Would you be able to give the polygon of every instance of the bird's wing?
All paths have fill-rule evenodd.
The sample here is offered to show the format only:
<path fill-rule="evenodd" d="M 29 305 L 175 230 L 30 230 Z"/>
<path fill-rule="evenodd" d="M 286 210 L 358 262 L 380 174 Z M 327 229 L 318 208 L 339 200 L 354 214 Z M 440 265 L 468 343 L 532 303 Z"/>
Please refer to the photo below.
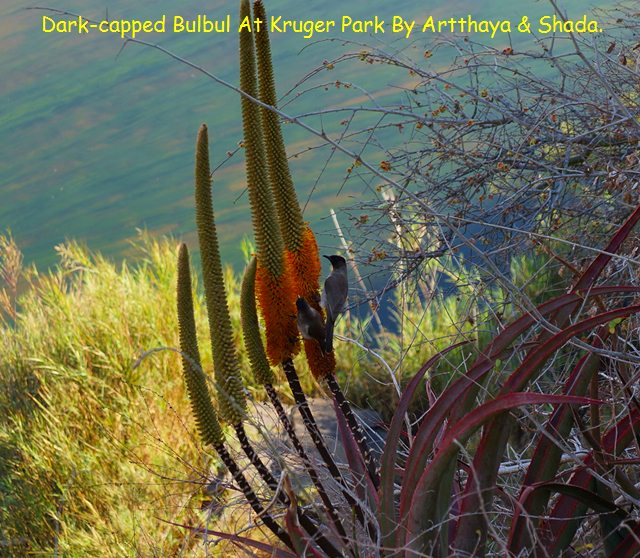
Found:
<path fill-rule="evenodd" d="M 347 296 L 347 287 L 346 280 L 339 276 L 330 275 L 325 282 L 324 296 L 327 303 L 326 306 L 327 315 L 333 319 L 335 319 L 339 313 L 341 313 L 345 305 Z"/>

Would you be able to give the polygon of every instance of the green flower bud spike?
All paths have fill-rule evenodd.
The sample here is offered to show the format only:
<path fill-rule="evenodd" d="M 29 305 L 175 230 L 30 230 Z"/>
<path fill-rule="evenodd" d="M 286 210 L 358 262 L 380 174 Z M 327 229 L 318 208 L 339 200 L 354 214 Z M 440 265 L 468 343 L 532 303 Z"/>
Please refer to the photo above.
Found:
<path fill-rule="evenodd" d="M 245 417 L 246 401 L 241 378 L 239 362 L 235 348 L 220 258 L 219 247 L 213 211 L 211 190 L 212 186 L 210 174 L 207 126 L 203 124 L 199 129 L 196 148 L 195 187 L 196 221 L 202 264 L 202 269 L 211 342 L 218 395 L 218 402 L 221 418 L 232 425 L 240 424 Z"/>
<path fill-rule="evenodd" d="M 179 250 L 178 267 L 177 303 L 180 343 L 185 380 L 193 414 L 194 414 L 200 436 L 204 443 L 213 446 L 229 470 L 251 506 L 264 523 L 285 545 L 292 548 L 291 539 L 262 505 L 240 469 L 224 446 L 224 436 L 215 412 L 201 365 L 197 340 L 192 296 L 188 248 L 182 243 Z"/>
<path fill-rule="evenodd" d="M 263 385 L 272 385 L 274 382 L 274 375 L 267 358 L 260 333 L 255 298 L 255 287 L 256 265 L 257 261 L 254 256 L 247 266 L 244 273 L 241 289 L 241 300 L 240 298 L 242 328 L 245 345 L 251 365 L 254 376 L 257 382 Z"/>
<path fill-rule="evenodd" d="M 179 327 L 180 346 L 182 355 L 183 370 L 189 398 L 200 436 L 205 444 L 217 447 L 223 443 L 224 437 L 210 395 L 205 376 L 202 370 L 196 332 L 192 294 L 188 249 L 185 244 L 181 244 L 179 252 L 178 265 L 177 300 L 177 308 Z"/>
<path fill-rule="evenodd" d="M 252 220 L 259 262 L 261 266 L 265 267 L 271 276 L 278 277 L 284 273 L 283 256 L 284 246 L 277 220 L 274 201 L 269 187 L 264 143 L 261 131 L 259 107 L 243 96 L 241 100 L 247 179 L 247 183 L 252 211 Z M 257 97 L 257 85 L 253 33 L 243 28 L 240 33 L 240 89 L 253 97 Z M 249 0 L 241 0 L 240 9 L 240 20 L 251 16 L 250 4 Z"/>
<path fill-rule="evenodd" d="M 286 249 L 292 252 L 299 252 L 303 244 L 303 234 L 305 226 L 299 203 L 290 172 L 279 117 L 275 112 L 261 107 L 261 119 L 265 144 L 269 146 L 267 154 L 270 184 L 275 199 L 281 231 Z M 259 32 L 254 34 L 257 58 L 260 100 L 269 105 L 276 107 L 277 99 L 271 53 L 269 34 L 266 25 Z M 267 17 L 262 0 L 255 0 L 254 5 L 254 18 L 267 22 Z"/>
<path fill-rule="evenodd" d="M 276 365 L 294 356 L 299 350 L 295 303 L 297 294 L 288 261 L 285 257 L 284 245 L 271 190 L 269 186 L 265 150 L 260 121 L 261 116 L 259 107 L 242 95 L 241 102 L 245 151 L 247 184 L 252 213 L 252 221 L 257 250 L 256 295 L 267 333 L 267 354 L 271 364 Z M 257 84 L 253 32 L 243 27 L 239 34 L 240 46 L 240 89 L 255 98 L 257 94 Z M 251 8 L 249 0 L 240 0 L 240 21 L 251 17 Z"/>

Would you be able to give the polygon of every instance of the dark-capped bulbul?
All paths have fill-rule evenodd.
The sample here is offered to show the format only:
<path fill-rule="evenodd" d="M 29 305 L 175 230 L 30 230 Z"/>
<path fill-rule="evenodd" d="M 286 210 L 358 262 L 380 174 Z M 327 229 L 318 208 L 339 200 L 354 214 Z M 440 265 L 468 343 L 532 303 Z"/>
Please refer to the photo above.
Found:
<path fill-rule="evenodd" d="M 325 281 L 324 285 L 323 298 L 326 315 L 326 327 L 325 352 L 331 352 L 333 349 L 333 331 L 335 322 L 338 316 L 343 310 L 346 302 L 348 291 L 348 281 L 346 259 L 338 255 L 325 256 L 332 264 L 332 271 Z"/>
<path fill-rule="evenodd" d="M 324 355 L 325 340 L 326 336 L 325 326 L 321 314 L 316 309 L 309 305 L 307 301 L 302 297 L 298 297 L 296 302 L 297 310 L 297 325 L 300 333 L 304 339 L 315 340 L 319 343 L 322 354 Z"/>

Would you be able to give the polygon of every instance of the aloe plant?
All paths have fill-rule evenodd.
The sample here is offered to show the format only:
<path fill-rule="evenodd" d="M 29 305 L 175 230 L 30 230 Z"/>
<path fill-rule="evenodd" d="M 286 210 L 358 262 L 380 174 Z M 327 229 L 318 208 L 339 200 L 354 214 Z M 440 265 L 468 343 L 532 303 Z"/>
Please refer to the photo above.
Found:
<path fill-rule="evenodd" d="M 398 453 L 405 413 L 423 378 L 439 359 L 461 344 L 452 345 L 428 360 L 405 389 L 390 425 L 380 465 L 381 485 L 378 492 L 367 480 L 363 457 L 348 430 L 340 407 L 336 408 L 353 478 L 361 478 L 351 486 L 366 510 L 367 526 L 358 538 L 352 539 L 339 527 L 334 549 L 327 551 L 317 546 L 313 536 L 295 519 L 299 509 L 295 494 L 289 493 L 283 528 L 291 539 L 290 549 L 299 556 L 305 555 L 302 549 L 312 549 L 315 556 L 353 555 L 420 556 L 428 555 L 447 556 L 451 550 L 465 556 L 464 546 L 475 544 L 474 555 L 483 555 L 487 550 L 477 545 L 477 538 L 488 533 L 490 526 L 482 526 L 469 539 L 463 527 L 468 514 L 465 502 L 468 493 L 451 490 L 459 452 L 477 430 L 484 426 L 482 439 L 476 450 L 474 463 L 489 460 L 499 466 L 502 458 L 495 455 L 495 447 L 481 442 L 502 433 L 509 419 L 505 414 L 508 410 L 525 405 L 554 406 L 555 410 L 535 436 L 538 442 L 526 473 L 506 542 L 509 552 L 515 556 L 523 552 L 558 555 L 568 547 L 589 508 L 603 517 L 603 538 L 609 541 L 610 556 L 633 556 L 640 548 L 633 534 L 639 529 L 632 513 L 617 505 L 598 488 L 599 479 L 592 474 L 603 456 L 618 456 L 633 442 L 640 424 L 640 412 L 637 406 L 602 434 L 599 447 L 588 452 L 577 466 L 563 473 L 571 478 L 565 483 L 555 480 L 560 469 L 559 449 L 545 433 L 566 436 L 568 422 L 573 421 L 570 409 L 586 405 L 602 406 L 606 402 L 584 396 L 590 377 L 597 372 L 598 350 L 606 346 L 610 324 L 618 318 L 631 316 L 640 310 L 640 304 L 631 304 L 602 311 L 593 316 L 569 321 L 583 303 L 597 299 L 602 305 L 620 295 L 636 295 L 640 289 L 627 285 L 595 286 L 596 267 L 603 267 L 603 259 L 597 259 L 582 275 L 590 278 L 588 283 L 580 279 L 573 291 L 537 306 L 538 316 L 525 314 L 506 326 L 482 352 L 466 374 L 443 391 L 419 423 L 406 456 L 399 460 Z M 556 324 L 557 331 L 551 336 L 542 331 L 546 342 L 532 345 L 516 368 L 506 379 L 500 392 L 483 403 L 463 412 L 458 408 L 468 390 L 474 390 L 518 339 L 539 327 L 539 316 Z M 598 333 L 592 347 L 576 365 L 568 378 L 562 394 L 548 394 L 523 391 L 543 365 L 576 336 L 595 329 Z M 327 492 L 319 497 L 335 528 L 349 519 L 349 502 L 332 501 Z M 630 231 L 630 223 L 640 217 L 639 207 L 603 252 L 610 254 L 613 246 Z M 271 383 L 264 353 L 258 360 L 252 358 L 254 370 L 261 370 L 266 384 Z M 245 304 L 251 305 L 251 264 L 243 288 L 243 314 Z M 257 334 L 257 318 L 243 319 L 246 336 Z M 317 475 L 307 457 L 302 461 L 311 475 Z M 474 468 L 467 468 L 468 483 L 474 482 Z M 261 342 L 258 335 L 251 344 L 260 352 Z M 552 493 L 560 494 L 551 507 L 547 504 Z M 195 354 L 188 344 L 182 349 L 189 354 Z M 498 489 L 495 481 L 490 491 Z M 319 493 L 324 489 L 318 480 Z"/>
<path fill-rule="evenodd" d="M 640 312 L 640 304 L 629 302 L 640 290 L 637 286 L 598 284 L 602 273 L 640 219 L 639 206 L 567 292 L 516 317 L 484 345 L 474 338 L 475 360 L 437 396 L 410 432 L 403 433 L 407 413 L 422 381 L 445 355 L 466 343 L 455 343 L 429 358 L 404 389 L 390 424 L 379 464 L 374 461 L 361 428 L 336 379 L 334 353 L 322 354 L 314 340 L 304 346 L 311 372 L 329 386 L 348 466 L 340 469 L 316 425 L 293 362 L 299 342 L 295 322 L 295 297 L 303 296 L 318 309 L 320 264 L 314 234 L 304 223 L 288 168 L 279 122 L 274 114 L 242 97 L 247 176 L 257 250 L 245 272 L 241 301 L 243 334 L 254 376 L 264 389 L 292 443 L 293 450 L 313 487 L 310 505 L 293 487 L 285 464 L 279 482 L 265 465 L 245 433 L 246 407 L 224 287 L 212 205 L 207 128 L 200 128 L 196 153 L 196 213 L 214 361 L 218 411 L 213 402 L 198 353 L 187 249 L 181 246 L 179 260 L 178 310 L 184 375 L 200 437 L 218 452 L 256 515 L 275 536 L 271 544 L 228 533 L 203 530 L 247 548 L 269 552 L 277 556 L 356 557 L 481 556 L 498 552 L 510 555 L 560 556 L 572 543 L 589 510 L 598 515 L 601 540 L 608 556 L 631 556 L 640 551 L 635 506 L 638 500 L 633 480 L 625 475 L 623 454 L 637 437 L 640 410 L 631 391 L 632 408 L 621 414 L 615 401 L 607 401 L 598 387 L 598 376 L 620 322 Z M 500 480 L 514 408 L 542 407 L 548 413 L 536 415 L 540 423 L 531 436 L 533 448 L 519 487 L 510 489 L 511 518 L 497 520 L 492 499 L 503 491 Z M 268 36 L 264 33 L 240 33 L 241 89 L 274 107 L 276 99 Z M 314 457 L 296 434 L 275 388 L 272 366 L 281 366 L 317 453 Z M 534 388 L 551 361 L 577 358 L 559 393 L 543 393 Z M 261 481 L 249 484 L 236 457 L 231 454 L 222 424 L 231 425 L 249 464 L 258 471 Z M 571 465 L 563 459 L 563 444 L 576 427 L 587 448 Z M 483 389 L 492 375 L 502 375 L 497 393 Z M 241 18 L 252 17 L 249 0 L 241 0 Z M 632 510 L 615 503 L 619 494 L 628 495 Z M 254 16 L 266 18 L 263 4 L 256 0 Z M 264 322 L 265 348 L 260 330 L 258 309 Z"/>

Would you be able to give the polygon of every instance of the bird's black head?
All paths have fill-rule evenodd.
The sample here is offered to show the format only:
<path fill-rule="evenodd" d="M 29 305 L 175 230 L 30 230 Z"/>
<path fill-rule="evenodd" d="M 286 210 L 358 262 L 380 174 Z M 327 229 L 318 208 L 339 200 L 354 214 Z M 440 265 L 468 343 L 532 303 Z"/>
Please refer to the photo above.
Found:
<path fill-rule="evenodd" d="M 346 266 L 346 259 L 339 255 L 332 255 L 328 256 L 326 255 L 322 255 L 331 262 L 333 268 L 337 269 Z"/>
<path fill-rule="evenodd" d="M 307 301 L 302 297 L 298 297 L 296 301 L 296 304 L 298 311 L 306 309 L 308 305 Z"/>

